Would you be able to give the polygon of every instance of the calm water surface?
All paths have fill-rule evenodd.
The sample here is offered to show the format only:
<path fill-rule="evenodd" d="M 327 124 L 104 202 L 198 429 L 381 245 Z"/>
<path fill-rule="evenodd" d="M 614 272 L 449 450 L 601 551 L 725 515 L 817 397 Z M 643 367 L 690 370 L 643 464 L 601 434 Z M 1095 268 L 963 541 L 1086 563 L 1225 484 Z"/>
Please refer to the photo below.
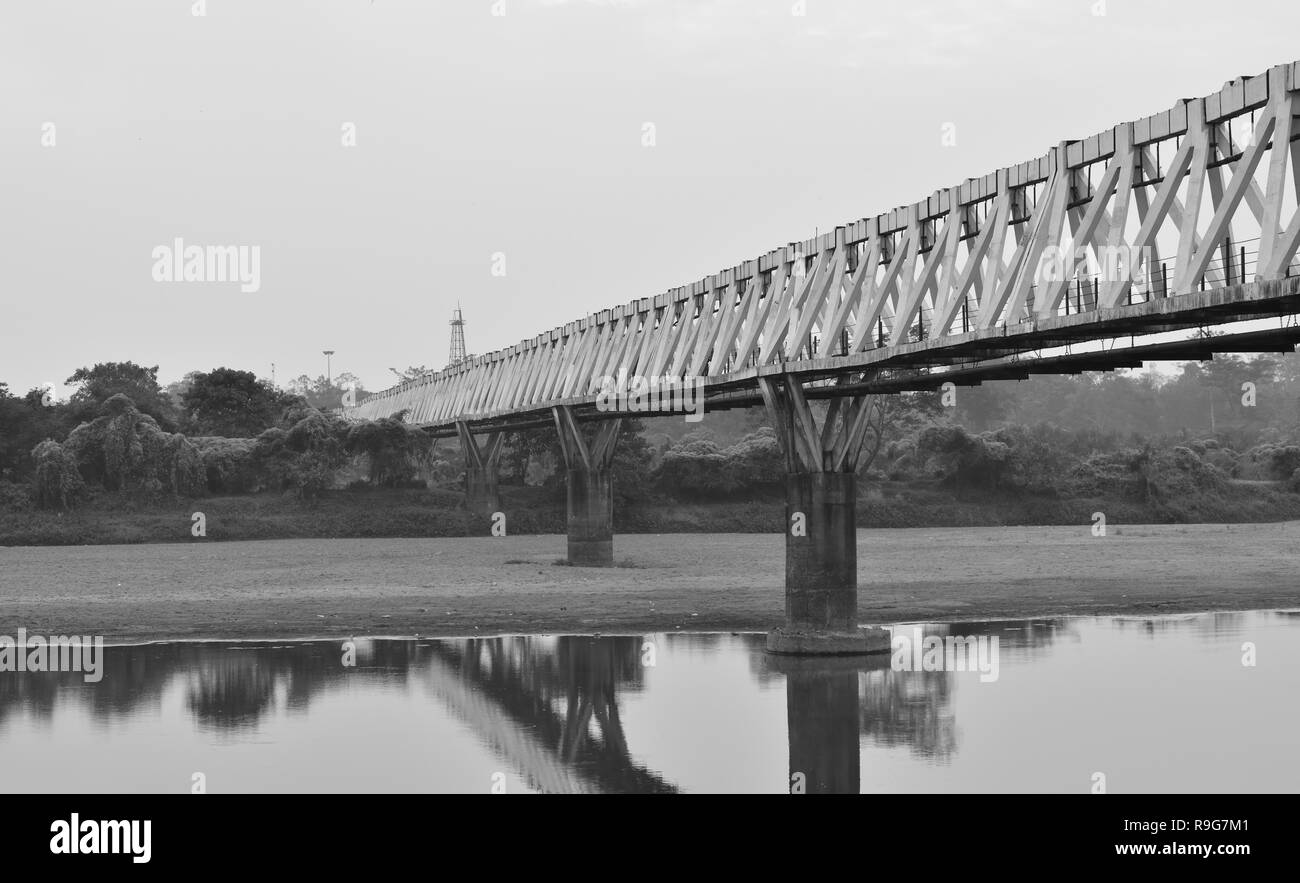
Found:
<path fill-rule="evenodd" d="M 978 672 L 892 671 L 889 659 L 797 661 L 766 655 L 761 635 L 664 634 L 617 637 L 528 637 L 356 641 L 356 666 L 344 666 L 342 641 L 297 643 L 179 643 L 107 648 L 103 681 L 86 685 L 78 674 L 0 673 L 0 792 L 188 792 L 195 772 L 204 774 L 209 793 L 325 791 L 506 792 L 783 792 L 796 772 L 808 791 L 889 792 L 1032 791 L 1087 792 L 1100 771 L 1111 793 L 1159 791 L 1300 791 L 1300 612 L 1259 612 L 1152 618 L 1088 618 L 924 625 L 925 634 L 999 637 L 999 677 L 983 683 Z M 1242 665 L 1244 643 L 1254 644 L 1257 665 Z"/>

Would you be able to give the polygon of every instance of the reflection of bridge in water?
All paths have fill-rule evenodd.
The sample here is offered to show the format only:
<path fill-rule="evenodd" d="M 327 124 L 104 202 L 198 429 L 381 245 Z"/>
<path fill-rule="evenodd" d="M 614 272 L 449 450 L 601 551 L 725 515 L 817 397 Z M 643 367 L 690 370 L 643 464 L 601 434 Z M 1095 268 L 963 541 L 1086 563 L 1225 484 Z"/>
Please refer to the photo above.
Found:
<path fill-rule="evenodd" d="M 485 745 L 536 790 L 551 793 L 637 792 L 672 793 L 680 786 L 638 760 L 620 708 L 623 697 L 650 689 L 642 657 L 645 641 L 656 643 L 660 661 L 736 651 L 748 654 L 751 674 L 762 687 L 785 681 L 790 774 L 802 773 L 807 793 L 857 793 L 859 786 L 863 740 L 940 762 L 958 750 L 958 729 L 951 705 L 958 674 L 891 671 L 888 656 L 802 659 L 764 655 L 762 636 L 666 635 L 645 637 L 510 637 L 425 641 L 389 640 L 357 641 L 357 667 L 343 667 L 340 643 L 248 644 L 167 644 L 106 648 L 103 681 L 87 686 L 79 673 L 8 674 L 0 678 L 0 725 L 17 712 L 49 719 L 61 705 L 76 705 L 103 722 L 159 710 L 165 693 L 179 686 L 184 707 L 199 728 L 225 734 L 253 730 L 269 715 L 305 711 L 319 695 L 358 684 L 419 686 L 437 698 Z M 1070 626 L 1042 620 L 925 626 L 925 634 L 998 634 L 1009 653 L 1041 653 Z M 657 734 L 681 744 L 694 743 L 693 719 L 656 720 Z"/>
<path fill-rule="evenodd" d="M 644 671 L 640 661 L 641 637 L 558 637 L 553 654 L 534 651 L 535 641 L 517 637 L 440 642 L 430 646 L 429 688 L 520 771 L 533 787 L 550 793 L 605 792 L 666 793 L 678 790 L 659 776 L 632 761 L 619 712 L 617 691 L 642 689 Z"/>

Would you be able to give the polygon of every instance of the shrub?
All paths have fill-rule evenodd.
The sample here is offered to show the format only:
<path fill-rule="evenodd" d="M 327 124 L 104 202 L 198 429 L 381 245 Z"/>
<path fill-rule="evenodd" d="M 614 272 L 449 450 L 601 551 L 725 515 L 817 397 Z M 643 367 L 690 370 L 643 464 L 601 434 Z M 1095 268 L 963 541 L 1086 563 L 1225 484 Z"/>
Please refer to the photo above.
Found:
<path fill-rule="evenodd" d="M 1094 454 L 1070 469 L 1061 485 L 1061 489 L 1067 496 L 1085 498 L 1097 498 L 1144 499 L 1146 494 L 1146 482 L 1143 468 L 1147 457 L 1147 453 L 1131 450 Z"/>
<path fill-rule="evenodd" d="M 1169 450 L 1161 450 L 1151 454 L 1144 465 L 1147 498 L 1157 501 L 1167 501 L 1180 498 L 1190 498 L 1205 494 L 1221 495 L 1228 487 L 1227 475 L 1204 460 L 1188 447 L 1179 446 Z"/>
<path fill-rule="evenodd" d="M 1300 467 L 1300 446 L 1264 443 L 1251 448 L 1244 453 L 1238 462 L 1238 477 L 1247 479 L 1284 481 L 1289 479 L 1296 469 Z"/>
<path fill-rule="evenodd" d="M 161 450 L 156 459 L 156 479 L 176 496 L 199 496 L 205 492 L 207 486 L 206 473 L 201 454 L 195 445 L 182 434 L 171 434 L 164 439 Z"/>
<path fill-rule="evenodd" d="M 661 489 L 678 497 L 689 499 L 708 497 L 747 495 L 780 485 L 785 469 L 782 454 L 773 429 L 763 427 L 724 450 L 710 439 L 688 436 L 664 453 L 655 475 L 655 481 Z"/>
<path fill-rule="evenodd" d="M 774 429 L 763 427 L 746 436 L 725 451 L 737 483 L 750 488 L 779 485 L 785 472 L 784 458 Z"/>
<path fill-rule="evenodd" d="M 998 462 L 997 480 L 1001 486 L 1036 493 L 1057 493 L 1062 476 L 1079 461 L 1075 445 L 1075 434 L 1045 423 L 1029 427 L 1016 425 L 1008 426 L 980 436 L 988 445 L 999 444 L 1005 446 L 1006 456 Z"/>
<path fill-rule="evenodd" d="M 1216 445 L 1212 447 L 1207 447 L 1202 454 L 1203 459 L 1223 472 L 1226 476 L 1238 476 L 1239 455 L 1230 448 Z"/>
<path fill-rule="evenodd" d="M 254 458 L 257 440 L 244 438 L 199 437 L 191 439 L 199 453 L 207 489 L 212 492 L 229 493 L 244 493 L 259 490 L 263 483 Z"/>
<path fill-rule="evenodd" d="M 386 418 L 353 424 L 347 429 L 344 444 L 346 451 L 354 456 L 367 455 L 369 462 L 369 481 L 376 486 L 395 487 L 410 480 L 419 470 L 431 468 L 432 463 L 433 441 L 427 434 L 396 419 Z"/>
<path fill-rule="evenodd" d="M 282 490 L 288 486 L 288 471 L 292 453 L 285 445 L 286 430 L 278 427 L 274 427 L 264 431 L 255 439 L 252 454 L 253 463 L 257 473 L 264 478 L 267 487 Z"/>
<path fill-rule="evenodd" d="M 266 430 L 255 440 L 254 461 L 273 486 L 290 489 L 301 499 L 315 500 L 321 491 L 331 486 L 335 471 L 345 463 L 347 458 L 343 441 L 349 427 L 344 421 L 327 416 L 314 409 L 310 410 L 287 430 L 276 428 Z"/>
<path fill-rule="evenodd" d="M 947 483 L 961 487 L 981 486 L 990 488 L 1000 486 L 1009 467 L 1011 448 L 1005 443 L 1000 441 L 991 433 L 973 436 L 960 426 L 930 426 L 919 435 L 916 444 L 917 457 L 923 462 L 926 472 Z"/>
<path fill-rule="evenodd" d="M 64 443 L 64 450 L 74 458 L 83 479 L 100 484 L 108 490 L 142 491 L 152 493 L 167 490 L 178 496 L 190 496 L 202 493 L 206 484 L 200 452 L 184 435 L 164 432 L 153 417 L 140 412 L 126 395 L 116 394 L 104 403 L 101 416 L 74 429 Z"/>
<path fill-rule="evenodd" d="M 20 512 L 29 509 L 32 503 L 31 493 L 27 485 L 14 483 L 6 480 L 0 480 L 0 510 L 15 511 Z"/>
<path fill-rule="evenodd" d="M 45 508 L 57 506 L 65 509 L 73 505 L 84 491 L 85 484 L 79 471 L 76 458 L 58 442 L 47 440 L 38 444 L 31 454 L 36 465 L 33 485 L 38 505 Z"/>
<path fill-rule="evenodd" d="M 667 492 L 684 497 L 713 496 L 730 494 L 738 488 L 727 468 L 726 458 L 721 449 L 712 441 L 700 439 L 694 440 L 683 440 L 664 453 L 658 471 L 658 482 Z"/>

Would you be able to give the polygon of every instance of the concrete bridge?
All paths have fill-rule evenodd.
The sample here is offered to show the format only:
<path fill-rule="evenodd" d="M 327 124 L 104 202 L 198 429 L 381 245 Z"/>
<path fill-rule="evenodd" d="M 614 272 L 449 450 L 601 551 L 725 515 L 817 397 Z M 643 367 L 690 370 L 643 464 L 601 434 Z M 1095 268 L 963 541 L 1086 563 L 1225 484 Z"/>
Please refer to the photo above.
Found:
<path fill-rule="evenodd" d="M 1217 352 L 1291 352 L 1300 340 L 1300 268 L 1295 257 L 1300 240 L 1300 126 L 1300 61 L 1229 81 L 1217 92 L 1079 140 L 1062 141 L 1043 155 L 961 183 L 914 203 L 766 253 L 688 285 L 587 316 L 505 349 L 471 359 L 369 397 L 345 413 L 354 420 L 399 416 L 438 437 L 459 436 L 465 448 L 470 506 L 497 512 L 496 472 L 502 431 L 555 425 L 568 469 L 568 560 L 578 566 L 612 564 L 612 461 L 625 401 L 645 406 L 648 396 L 684 413 L 699 389 L 706 409 L 761 406 L 767 410 L 786 455 L 788 523 L 801 522 L 802 530 L 786 531 L 787 626 L 773 633 L 768 647 L 777 652 L 861 652 L 884 649 L 882 635 L 856 628 L 855 472 L 877 395 L 1049 373 L 1140 367 L 1143 361 L 1205 359 Z M 1225 332 L 1214 338 L 1188 332 L 1212 327 Z"/>

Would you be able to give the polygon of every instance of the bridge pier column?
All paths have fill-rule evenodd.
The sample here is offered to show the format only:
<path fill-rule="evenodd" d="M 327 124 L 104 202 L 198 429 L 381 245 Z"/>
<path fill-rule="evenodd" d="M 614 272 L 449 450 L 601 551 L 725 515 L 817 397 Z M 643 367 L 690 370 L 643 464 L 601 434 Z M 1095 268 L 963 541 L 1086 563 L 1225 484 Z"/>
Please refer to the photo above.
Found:
<path fill-rule="evenodd" d="M 856 629 L 857 593 L 856 504 L 856 476 L 850 472 L 787 473 L 786 480 L 786 609 L 787 622 L 825 631 L 846 632 Z"/>
<path fill-rule="evenodd" d="M 618 435 L 622 422 L 620 418 L 599 422 L 593 439 L 589 443 L 580 429 L 569 407 L 557 407 L 552 410 L 567 471 L 567 561 L 572 566 L 606 567 L 613 565 L 613 490 L 612 463 Z"/>
<path fill-rule="evenodd" d="M 467 509 L 478 515 L 490 517 L 496 512 L 502 511 L 499 490 L 499 465 L 503 436 L 501 432 L 490 432 L 482 446 L 477 444 L 466 422 L 457 422 L 457 428 L 465 458 L 465 504 Z"/>
<path fill-rule="evenodd" d="M 767 645 L 769 652 L 796 655 L 850 655 L 889 651 L 889 636 L 882 628 L 861 629 L 857 622 L 856 472 L 860 452 L 879 404 L 866 395 L 833 398 L 822 426 L 818 427 L 799 381 L 788 374 L 781 379 L 760 378 L 760 388 L 783 451 L 786 468 L 786 623 L 769 633 Z"/>

